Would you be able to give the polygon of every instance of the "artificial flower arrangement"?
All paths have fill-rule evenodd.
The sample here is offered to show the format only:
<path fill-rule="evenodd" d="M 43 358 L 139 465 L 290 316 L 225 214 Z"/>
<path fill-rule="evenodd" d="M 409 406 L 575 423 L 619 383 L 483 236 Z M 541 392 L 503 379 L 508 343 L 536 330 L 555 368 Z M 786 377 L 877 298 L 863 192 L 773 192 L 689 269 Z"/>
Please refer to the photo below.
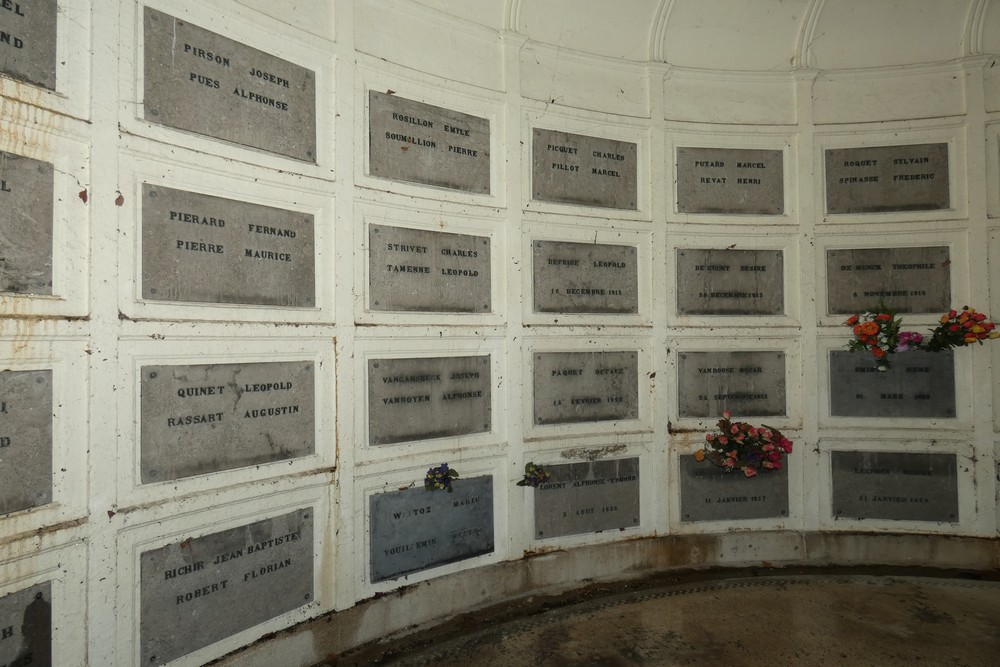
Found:
<path fill-rule="evenodd" d="M 547 471 L 542 465 L 537 465 L 532 462 L 528 462 L 525 466 L 524 478 L 516 483 L 519 486 L 526 486 L 537 487 L 551 478 L 551 472 Z"/>
<path fill-rule="evenodd" d="M 708 433 L 705 437 L 707 445 L 694 453 L 695 461 L 708 461 L 730 472 L 737 469 L 741 470 L 746 478 L 755 477 L 759 471 L 779 470 L 783 467 L 782 456 L 792 452 L 793 443 L 778 430 L 763 424 L 760 428 L 745 422 L 731 421 L 731 414 L 728 410 L 723 412 L 723 418 L 718 421 L 719 433 Z"/>
<path fill-rule="evenodd" d="M 453 479 L 457 479 L 460 475 L 456 470 L 450 469 L 448 463 L 443 463 L 439 466 L 429 468 L 426 474 L 424 482 L 425 489 L 431 491 L 444 489 L 450 494 L 453 490 L 451 483 Z"/>

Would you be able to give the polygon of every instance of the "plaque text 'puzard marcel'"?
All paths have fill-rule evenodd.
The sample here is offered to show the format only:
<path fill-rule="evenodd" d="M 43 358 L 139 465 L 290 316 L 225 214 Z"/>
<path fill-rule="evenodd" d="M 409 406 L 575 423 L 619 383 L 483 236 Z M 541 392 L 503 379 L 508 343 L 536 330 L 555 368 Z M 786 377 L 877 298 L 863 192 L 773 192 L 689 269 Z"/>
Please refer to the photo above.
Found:
<path fill-rule="evenodd" d="M 0 513 L 8 513 L 48 504 L 52 501 L 53 419 L 53 383 L 51 370 L 0 370 Z"/>
<path fill-rule="evenodd" d="M 640 523 L 640 458 L 626 458 L 544 466 L 553 476 L 535 489 L 535 539 L 542 539 L 637 527 Z"/>
<path fill-rule="evenodd" d="M 678 147 L 677 152 L 677 204 L 679 213 L 706 213 L 748 215 L 781 215 L 784 211 L 783 152 L 777 150 Z"/>
<path fill-rule="evenodd" d="M 635 143 L 550 130 L 534 128 L 533 132 L 532 155 L 532 195 L 534 200 L 637 211 L 637 147 Z"/>
<path fill-rule="evenodd" d="M 745 250 L 683 248 L 676 251 L 677 302 L 679 315 L 780 315 L 784 313 L 783 268 L 783 252 L 779 250 Z"/>
<path fill-rule="evenodd" d="M 827 250 L 828 312 L 832 314 L 853 314 L 874 308 L 880 303 L 893 310 L 904 313 L 942 313 L 950 310 L 951 294 L 950 271 L 950 249 L 946 246 L 933 247 L 911 247 Z"/>
<path fill-rule="evenodd" d="M 949 209 L 950 203 L 948 143 L 927 144 L 835 149 L 825 150 L 827 213 L 840 214 Z"/>
<path fill-rule="evenodd" d="M 28 0 L 4 0 L 0 5 L 0 65 L 4 74 L 52 90 L 56 89 L 57 39 L 58 27 L 58 3 L 54 1 L 32 2 Z"/>
<path fill-rule="evenodd" d="M 683 352 L 678 355 L 679 416 L 690 418 L 718 418 L 724 410 L 729 410 L 738 418 L 749 416 L 777 416 L 786 414 L 785 353 L 778 351 L 762 351 L 722 352 Z"/>
<path fill-rule="evenodd" d="M 53 218 L 54 170 L 53 164 L 5 152 L 0 152 L 0 291 L 21 294 L 51 295 L 53 291 Z"/>
<path fill-rule="evenodd" d="M 637 249 L 633 246 L 610 245 L 539 240 L 533 242 L 533 268 L 534 308 L 536 312 L 612 314 L 629 314 L 638 312 L 638 284 Z"/>
<path fill-rule="evenodd" d="M 915 521 L 959 522 L 957 463 L 956 455 L 949 453 L 926 453 L 847 451 L 833 451 L 831 455 L 834 518 L 879 519 Z"/>
<path fill-rule="evenodd" d="M 534 354 L 533 372 L 534 422 L 539 425 L 545 425 L 638 419 L 638 353 L 634 351 L 608 351 L 604 352 L 543 352 Z"/>
<path fill-rule="evenodd" d="M 740 471 L 726 472 L 723 468 L 704 462 L 698 462 L 691 456 L 680 456 L 681 505 L 681 519 L 686 522 L 707 521 L 727 521 L 785 517 L 788 513 L 788 477 L 786 468 L 763 473 L 754 478 L 746 478 Z"/>

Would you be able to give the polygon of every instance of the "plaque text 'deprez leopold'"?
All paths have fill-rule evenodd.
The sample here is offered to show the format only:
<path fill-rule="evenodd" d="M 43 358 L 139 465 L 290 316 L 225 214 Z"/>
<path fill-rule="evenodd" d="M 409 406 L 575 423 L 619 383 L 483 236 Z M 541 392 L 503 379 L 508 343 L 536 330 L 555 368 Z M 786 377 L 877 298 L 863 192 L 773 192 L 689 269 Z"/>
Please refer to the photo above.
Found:
<path fill-rule="evenodd" d="M 708 213 L 750 215 L 781 215 L 784 211 L 783 151 L 779 150 L 678 147 L 677 152 L 677 204 L 679 213 Z"/>
<path fill-rule="evenodd" d="M 544 466 L 553 476 L 535 489 L 535 539 L 542 539 L 637 527 L 640 523 L 640 458 L 629 458 L 551 465 Z"/>
<path fill-rule="evenodd" d="M 532 195 L 534 200 L 637 211 L 637 147 L 635 143 L 550 130 L 534 128 L 532 143 Z"/>
<path fill-rule="evenodd" d="M 545 425 L 638 419 L 638 353 L 634 351 L 605 351 L 601 352 L 537 352 L 533 358 L 534 422 L 539 425 Z"/>
<path fill-rule="evenodd" d="M 58 27 L 58 3 L 54 1 L 32 2 L 28 0 L 4 0 L 0 6 L 0 61 L 4 74 L 52 90 L 56 89 L 57 41 Z"/>
<path fill-rule="evenodd" d="M 873 308 L 880 303 L 893 310 L 904 313 L 929 313 L 948 312 L 951 300 L 950 265 L 950 249 L 946 246 L 850 249 L 827 249 L 827 273 L 828 313 L 833 314 L 854 314 Z"/>
<path fill-rule="evenodd" d="M 747 250 L 680 248 L 676 252 L 677 302 L 679 315 L 780 315 L 784 313 L 783 268 L 783 252 L 779 250 Z"/>
<path fill-rule="evenodd" d="M 52 609 L 51 582 L 44 582 L 0 597 L 0 665 L 13 667 L 51 665 L 52 651 L 51 641 L 52 631 Z"/>
<path fill-rule="evenodd" d="M 638 312 L 638 271 L 635 246 L 612 245 L 537 240 L 533 242 L 533 280 L 534 308 L 536 312 L 629 314 Z"/>
<path fill-rule="evenodd" d="M 752 416 L 778 416 L 786 414 L 785 353 L 778 351 L 719 351 L 715 352 L 683 352 L 678 355 L 678 386 L 679 416 L 687 418 L 716 418 L 728 409 L 737 417 Z"/>
<path fill-rule="evenodd" d="M 950 203 L 948 143 L 829 149 L 825 150 L 827 212 L 831 214 L 840 214 L 949 209 Z"/>
<path fill-rule="evenodd" d="M 0 292 L 23 294 L 51 295 L 53 291 L 53 246 L 54 166 L 50 163 L 0 151 Z"/>
<path fill-rule="evenodd" d="M 738 470 L 731 472 L 707 462 L 696 462 L 693 456 L 681 456 L 679 473 L 681 485 L 681 519 L 686 522 L 703 521 L 726 521 L 784 517 L 788 515 L 788 481 L 787 468 L 760 473 L 756 478 L 747 478 Z"/>
<path fill-rule="evenodd" d="M 53 419 L 53 389 L 52 370 L 0 370 L 0 513 L 4 514 L 47 504 L 52 501 Z"/>
<path fill-rule="evenodd" d="M 957 464 L 956 455 L 951 453 L 881 452 L 861 451 L 833 451 L 831 455 L 832 479 L 832 505 L 834 518 L 880 519 L 914 521 L 959 522 Z"/>
<path fill-rule="evenodd" d="M 885 371 L 878 371 L 869 353 L 854 353 L 844 350 L 830 351 L 831 416 L 885 418 L 952 418 L 956 416 L 954 354 L 950 350 L 936 353 L 913 351 L 893 355 L 891 367 Z"/>

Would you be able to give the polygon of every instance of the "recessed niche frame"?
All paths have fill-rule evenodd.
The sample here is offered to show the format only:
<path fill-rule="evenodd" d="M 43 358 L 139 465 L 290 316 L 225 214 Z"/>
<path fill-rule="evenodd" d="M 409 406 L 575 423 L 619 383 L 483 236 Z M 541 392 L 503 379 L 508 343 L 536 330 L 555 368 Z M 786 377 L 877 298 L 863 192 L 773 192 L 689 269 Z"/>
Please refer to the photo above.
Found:
<path fill-rule="evenodd" d="M 992 371 L 994 377 L 992 398 L 993 414 L 993 429 L 995 433 L 1000 433 L 1000 382 L 996 378 L 1000 370 L 1000 339 L 989 343 L 991 349 Z M 990 263 L 989 273 L 991 285 L 1000 285 L 1000 256 L 1000 230 L 991 230 L 989 240 L 989 256 L 995 260 Z M 991 290 L 991 306 L 988 312 L 992 321 L 1000 321 L 1000 294 L 995 290 Z"/>
<path fill-rule="evenodd" d="M 985 186 L 987 197 L 987 215 L 990 220 L 1000 218 L 1000 121 L 995 120 L 986 124 L 986 163 Z"/>

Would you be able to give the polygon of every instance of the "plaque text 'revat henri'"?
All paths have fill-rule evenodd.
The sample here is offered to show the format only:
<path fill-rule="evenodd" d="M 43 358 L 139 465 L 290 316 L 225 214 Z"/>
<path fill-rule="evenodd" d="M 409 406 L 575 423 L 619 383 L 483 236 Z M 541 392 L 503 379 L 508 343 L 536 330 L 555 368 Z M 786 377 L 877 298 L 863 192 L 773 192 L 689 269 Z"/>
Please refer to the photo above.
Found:
<path fill-rule="evenodd" d="M 749 416 L 778 416 L 786 414 L 785 353 L 777 351 L 723 352 L 683 352 L 678 355 L 678 386 L 679 416 L 689 418 L 717 418 L 726 410 L 730 410 L 737 419 Z"/>
<path fill-rule="evenodd" d="M 948 312 L 951 301 L 950 270 L 950 249 L 946 246 L 934 247 L 911 247 L 827 250 L 828 313 L 833 314 L 855 314 L 873 308 L 881 301 L 890 309 L 904 313 L 931 313 Z"/>
<path fill-rule="evenodd" d="M 371 495 L 369 501 L 371 528 L 370 547 L 371 582 L 379 582 L 493 552 L 494 538 L 493 476 L 480 476 L 454 480 L 452 493 L 417 488 Z"/>
<path fill-rule="evenodd" d="M 490 149 L 490 125 L 487 119 L 375 91 L 369 91 L 369 169 L 372 176 L 488 195 L 491 190 Z"/>
<path fill-rule="evenodd" d="M 832 506 L 834 518 L 880 519 L 911 521 L 959 522 L 957 463 L 956 454 L 852 451 L 833 451 L 831 455 L 832 477 Z"/>
<path fill-rule="evenodd" d="M 45 582 L 9 594 L 0 598 L 0 665 L 12 667 L 47 666 L 52 664 L 52 648 L 51 644 L 52 626 L 52 613 L 51 582 Z"/>
<path fill-rule="evenodd" d="M 840 214 L 949 209 L 950 204 L 948 143 L 836 149 L 825 150 L 827 214 Z"/>
<path fill-rule="evenodd" d="M 637 210 L 637 144 L 629 142 L 535 128 L 533 132 L 532 157 L 532 196 L 534 200 L 629 210 Z"/>
<path fill-rule="evenodd" d="M 310 70 L 146 6 L 144 10 L 144 119 L 148 121 L 313 163 L 316 159 L 316 111 L 315 74 Z"/>
<path fill-rule="evenodd" d="M 951 350 L 937 353 L 914 351 L 893 355 L 891 368 L 886 371 L 877 371 L 870 353 L 854 353 L 844 350 L 830 351 L 831 416 L 893 418 L 952 418 L 956 416 L 954 357 Z"/>
<path fill-rule="evenodd" d="M 155 300 L 305 307 L 315 307 L 314 215 L 156 186 L 144 183 L 142 207 L 142 291 L 144 299 Z"/>
<path fill-rule="evenodd" d="M 195 538 L 190 538 L 142 553 L 140 561 L 140 637 L 142 665 L 161 665 L 313 601 L 313 510 L 303 509 L 239 527 Z"/>
<path fill-rule="evenodd" d="M 556 241 L 533 241 L 533 287 L 535 312 L 614 314 L 630 314 L 638 312 L 638 283 L 637 250 L 635 246 L 605 245 Z"/>
<path fill-rule="evenodd" d="M 141 370 L 141 470 L 143 483 L 153 483 L 307 456 L 315 452 L 315 399 L 314 361 L 295 361 L 236 364 L 143 366 Z"/>
<path fill-rule="evenodd" d="M 547 352 L 534 354 L 533 371 L 534 423 L 544 425 L 637 419 L 639 414 L 638 393 L 638 353 L 634 351 L 609 351 L 605 352 Z"/>
<path fill-rule="evenodd" d="M 544 467 L 553 474 L 550 479 L 535 489 L 535 539 L 548 539 L 563 536 L 639 527 L 640 523 L 640 458 L 628 458 L 552 465 Z"/>
<path fill-rule="evenodd" d="M 484 237 L 379 225 L 369 225 L 369 301 L 371 310 L 395 311 L 486 313 L 491 311 L 491 257 L 490 238 Z"/>
<path fill-rule="evenodd" d="M 779 250 L 744 250 L 683 248 L 676 251 L 677 302 L 679 315 L 784 315 L 783 268 L 783 252 Z"/>
<path fill-rule="evenodd" d="M 46 295 L 53 294 L 53 218 L 54 168 L 52 164 L 5 152 L 0 152 L 0 292 Z"/>
<path fill-rule="evenodd" d="M 5 514 L 47 504 L 52 501 L 53 396 L 52 370 L 37 370 L 19 371 L 0 371 L 0 513 Z"/>
<path fill-rule="evenodd" d="M 788 477 L 786 468 L 762 473 L 754 478 L 746 478 L 738 469 L 732 473 L 707 462 L 696 462 L 693 456 L 680 456 L 681 505 L 681 519 L 686 522 L 707 521 L 726 521 L 784 517 L 788 515 Z"/>
<path fill-rule="evenodd" d="M 369 444 L 379 445 L 487 432 L 491 429 L 491 376 L 490 355 L 423 358 L 383 358 L 368 360 L 369 422 Z"/>
<path fill-rule="evenodd" d="M 58 2 L 53 1 L 33 2 L 29 0 L 4 0 L 0 5 L 0 61 L 3 74 L 52 90 L 56 89 L 57 27 Z"/>
<path fill-rule="evenodd" d="M 677 204 L 679 213 L 695 213 L 781 215 L 784 211 L 783 151 L 777 150 L 679 147 L 677 151 Z"/>

